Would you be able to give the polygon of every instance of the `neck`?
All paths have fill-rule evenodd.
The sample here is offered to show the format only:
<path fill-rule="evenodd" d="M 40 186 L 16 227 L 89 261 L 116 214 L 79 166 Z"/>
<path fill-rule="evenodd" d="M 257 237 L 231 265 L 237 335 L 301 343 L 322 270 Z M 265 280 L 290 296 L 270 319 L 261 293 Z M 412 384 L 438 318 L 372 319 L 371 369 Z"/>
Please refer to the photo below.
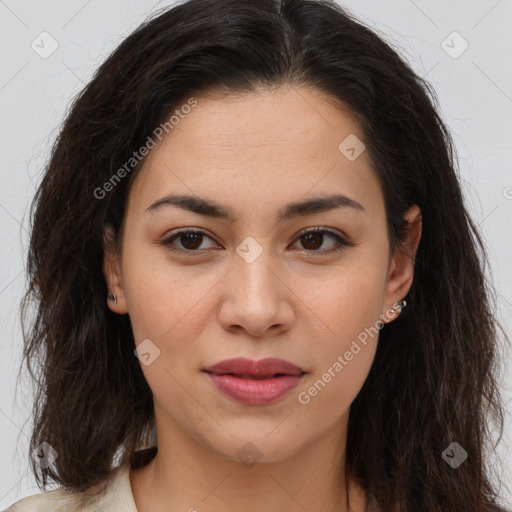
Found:
<path fill-rule="evenodd" d="M 236 510 L 247 512 L 259 512 L 266 509 L 275 512 L 303 512 L 307 510 L 320 510 L 327 512 L 362 512 L 366 510 L 365 492 L 352 479 L 345 486 L 345 447 L 348 413 L 330 432 L 324 433 L 307 445 L 299 447 L 295 453 L 285 459 L 270 461 L 262 458 L 254 464 L 227 457 L 196 442 L 173 425 L 158 426 L 158 452 L 151 462 L 142 468 L 130 471 L 130 479 L 135 503 L 139 512 L 226 512 Z M 349 497 L 350 509 L 347 503 L 347 492 Z"/>

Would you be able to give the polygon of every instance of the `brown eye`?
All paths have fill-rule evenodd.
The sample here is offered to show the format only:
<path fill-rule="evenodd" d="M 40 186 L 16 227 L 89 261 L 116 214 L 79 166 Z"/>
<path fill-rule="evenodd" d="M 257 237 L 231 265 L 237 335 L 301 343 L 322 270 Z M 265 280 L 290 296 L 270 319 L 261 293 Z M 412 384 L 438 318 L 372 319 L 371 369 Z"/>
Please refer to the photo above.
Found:
<path fill-rule="evenodd" d="M 193 233 L 185 233 L 178 236 L 181 241 L 182 245 L 188 250 L 194 250 L 198 249 L 201 244 L 202 240 L 204 236 L 203 234 Z"/>
<path fill-rule="evenodd" d="M 315 233 L 308 233 L 301 236 L 302 241 L 303 239 L 303 244 L 306 249 L 311 250 L 319 249 L 323 242 L 325 234 Z"/>
<path fill-rule="evenodd" d="M 302 232 L 297 239 L 301 241 L 302 248 L 311 253 L 328 254 L 333 252 L 340 251 L 346 247 L 352 247 L 356 244 L 354 244 L 332 230 L 325 228 L 315 228 Z M 176 232 L 163 239 L 160 243 L 171 251 L 178 253 L 192 255 L 200 255 L 205 248 L 200 249 L 206 238 L 214 242 L 212 238 L 204 232 L 200 230 L 192 230 L 188 229 Z M 330 238 L 335 241 L 330 247 L 322 249 L 326 238 Z M 178 240 L 181 246 L 180 248 L 175 245 Z"/>
<path fill-rule="evenodd" d="M 354 246 L 354 244 L 350 242 L 335 232 L 325 228 L 314 228 L 303 232 L 298 237 L 301 241 L 303 248 L 311 252 L 316 252 L 324 254 L 342 250 L 346 247 Z M 328 248 L 323 250 L 319 250 L 322 246 L 326 237 L 327 236 L 334 240 L 335 240 L 334 247 Z"/>
<path fill-rule="evenodd" d="M 205 238 L 207 238 L 213 241 L 205 232 L 198 230 L 183 230 L 170 235 L 162 240 L 161 244 L 173 252 L 182 253 L 200 253 L 199 249 Z M 181 243 L 182 249 L 173 245 L 177 239 Z"/>

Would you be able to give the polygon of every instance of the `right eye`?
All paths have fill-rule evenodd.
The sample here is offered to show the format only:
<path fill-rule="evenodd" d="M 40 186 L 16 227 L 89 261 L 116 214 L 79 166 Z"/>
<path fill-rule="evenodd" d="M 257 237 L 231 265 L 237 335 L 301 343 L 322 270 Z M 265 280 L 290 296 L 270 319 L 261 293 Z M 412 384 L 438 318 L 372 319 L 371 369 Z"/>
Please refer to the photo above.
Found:
<path fill-rule="evenodd" d="M 161 242 L 161 244 L 171 251 L 184 254 L 183 253 L 192 255 L 192 253 L 199 253 L 198 249 L 202 242 L 204 237 L 211 239 L 204 231 L 200 230 L 183 229 L 166 236 Z M 174 242 L 179 239 L 183 249 L 173 246 Z"/>

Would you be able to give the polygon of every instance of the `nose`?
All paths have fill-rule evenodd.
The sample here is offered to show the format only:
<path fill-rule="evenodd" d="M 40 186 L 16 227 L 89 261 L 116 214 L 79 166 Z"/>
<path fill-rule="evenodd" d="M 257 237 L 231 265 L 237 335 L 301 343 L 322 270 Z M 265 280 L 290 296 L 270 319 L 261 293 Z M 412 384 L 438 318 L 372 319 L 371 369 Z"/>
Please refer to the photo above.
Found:
<path fill-rule="evenodd" d="M 286 271 L 267 256 L 271 251 L 263 251 L 258 258 L 250 263 L 237 255 L 234 259 L 234 266 L 223 280 L 223 301 L 219 313 L 219 321 L 226 330 L 233 332 L 244 331 L 252 337 L 263 337 L 274 336 L 291 328 L 295 317 L 294 294 L 287 282 Z"/>

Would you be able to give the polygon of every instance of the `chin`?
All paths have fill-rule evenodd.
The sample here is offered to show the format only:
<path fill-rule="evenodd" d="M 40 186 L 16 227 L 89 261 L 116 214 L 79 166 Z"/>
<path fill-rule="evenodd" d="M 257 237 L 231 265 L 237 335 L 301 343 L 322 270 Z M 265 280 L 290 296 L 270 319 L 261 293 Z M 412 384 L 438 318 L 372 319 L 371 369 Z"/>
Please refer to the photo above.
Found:
<path fill-rule="evenodd" d="M 270 428 L 259 428 L 255 425 L 252 429 L 246 429 L 233 431 L 227 428 L 232 437 L 226 435 L 221 439 L 208 439 L 204 441 L 212 450 L 220 454 L 229 460 L 241 462 L 249 467 L 251 467 L 257 463 L 273 463 L 282 461 L 290 458 L 299 453 L 304 444 L 294 438 L 293 435 L 286 431 L 279 432 L 275 428 L 279 421 Z"/>

